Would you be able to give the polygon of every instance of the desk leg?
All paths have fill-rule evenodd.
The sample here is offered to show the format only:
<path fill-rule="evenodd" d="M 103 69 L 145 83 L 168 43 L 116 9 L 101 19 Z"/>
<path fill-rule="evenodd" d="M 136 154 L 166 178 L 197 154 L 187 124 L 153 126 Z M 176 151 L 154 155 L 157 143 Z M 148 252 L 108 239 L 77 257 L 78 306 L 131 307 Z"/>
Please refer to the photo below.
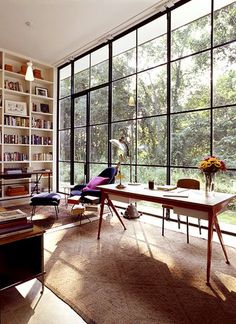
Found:
<path fill-rule="evenodd" d="M 207 284 L 209 287 L 210 283 L 210 274 L 211 266 L 212 248 L 212 244 L 213 230 L 213 226 L 214 220 L 213 222 L 215 215 L 213 214 L 209 214 L 208 221 L 209 219 L 208 230 L 208 241 L 207 258 Z"/>
<path fill-rule="evenodd" d="M 101 199 L 101 203 L 100 214 L 99 223 L 99 227 L 98 232 L 97 239 L 100 239 L 100 234 L 102 222 L 103 213 L 104 209 L 105 197 L 104 193 L 102 191 Z"/>
<path fill-rule="evenodd" d="M 223 250 L 224 255 L 225 255 L 227 265 L 228 264 L 230 264 L 227 254 L 224 244 L 222 235 L 218 221 L 218 219 L 216 215 L 215 218 L 215 227 L 220 243 Z"/>
<path fill-rule="evenodd" d="M 108 205 L 110 205 L 110 206 L 113 210 L 121 223 L 123 226 L 125 231 L 126 229 L 126 228 L 120 216 L 112 202 L 108 197 L 107 201 L 108 199 Z"/>

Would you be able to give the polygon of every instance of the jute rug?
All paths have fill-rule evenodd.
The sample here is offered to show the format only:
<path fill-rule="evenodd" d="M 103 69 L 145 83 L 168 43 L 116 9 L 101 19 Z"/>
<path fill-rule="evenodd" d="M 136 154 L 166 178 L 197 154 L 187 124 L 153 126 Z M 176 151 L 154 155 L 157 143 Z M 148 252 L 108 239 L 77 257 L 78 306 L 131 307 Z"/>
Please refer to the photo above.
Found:
<path fill-rule="evenodd" d="M 186 245 L 186 235 L 167 230 L 165 237 L 162 237 L 160 227 L 146 223 L 142 219 L 129 221 L 125 220 L 128 228 L 125 232 L 115 216 L 104 220 L 100 240 L 97 240 L 98 221 L 68 229 L 49 233 L 45 235 L 45 251 L 46 285 L 57 295 L 72 307 L 88 323 L 106 324 L 187 323 L 236 323 L 236 250 L 228 246 L 227 249 L 231 264 L 227 265 L 224 261 L 222 250 L 218 243 L 213 243 L 213 249 L 211 278 L 212 288 L 206 286 L 206 240 L 192 237 L 190 243 Z"/>
<path fill-rule="evenodd" d="M 96 212 L 86 211 L 84 216 L 81 217 L 77 215 L 72 215 L 71 212 L 72 204 L 66 207 L 63 200 L 60 202 L 58 218 L 57 220 L 55 213 L 55 208 L 52 206 L 37 206 L 35 214 L 32 219 L 34 224 L 48 231 L 51 229 L 55 229 L 59 227 L 72 224 L 73 225 L 80 225 L 80 220 L 83 223 L 89 221 L 88 218 L 92 221 L 98 219 L 98 215 Z M 7 210 L 19 209 L 26 213 L 27 215 L 31 215 L 32 207 L 28 204 L 24 205 L 20 205 L 16 207 L 8 207 Z"/>

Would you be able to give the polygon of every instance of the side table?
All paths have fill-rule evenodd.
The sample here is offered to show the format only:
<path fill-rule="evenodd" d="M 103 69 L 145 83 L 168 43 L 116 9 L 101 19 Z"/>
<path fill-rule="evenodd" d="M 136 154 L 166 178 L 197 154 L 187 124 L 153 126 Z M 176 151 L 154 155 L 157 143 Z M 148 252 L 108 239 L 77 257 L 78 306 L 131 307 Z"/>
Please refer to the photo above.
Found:
<path fill-rule="evenodd" d="M 64 190 L 65 202 L 65 206 L 68 207 L 68 200 L 70 193 L 71 189 L 74 188 L 75 185 L 70 185 L 68 184 L 63 186 Z"/>
<path fill-rule="evenodd" d="M 43 240 L 44 230 L 36 226 L 34 226 L 32 231 L 16 234 L 6 237 L 0 239 L 0 323 L 1 321 L 1 293 L 5 290 L 15 286 L 32 279 L 35 278 L 41 277 L 42 288 L 41 293 L 43 293 L 44 287 L 44 277 L 45 273 L 44 268 L 44 244 Z"/>

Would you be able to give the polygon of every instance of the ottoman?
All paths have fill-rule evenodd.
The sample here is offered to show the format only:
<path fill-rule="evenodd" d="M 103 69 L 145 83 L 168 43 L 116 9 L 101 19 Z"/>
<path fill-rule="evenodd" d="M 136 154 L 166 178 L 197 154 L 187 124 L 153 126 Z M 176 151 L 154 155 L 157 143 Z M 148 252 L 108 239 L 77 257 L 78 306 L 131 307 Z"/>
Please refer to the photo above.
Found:
<path fill-rule="evenodd" d="M 37 194 L 32 197 L 31 200 L 30 204 L 32 207 L 31 219 L 35 214 L 36 206 L 54 206 L 55 208 L 56 218 L 58 219 L 59 208 L 58 207 L 60 203 L 60 198 L 62 197 L 58 194 L 53 192 L 47 193 L 49 192 L 42 192 L 44 193 Z"/>

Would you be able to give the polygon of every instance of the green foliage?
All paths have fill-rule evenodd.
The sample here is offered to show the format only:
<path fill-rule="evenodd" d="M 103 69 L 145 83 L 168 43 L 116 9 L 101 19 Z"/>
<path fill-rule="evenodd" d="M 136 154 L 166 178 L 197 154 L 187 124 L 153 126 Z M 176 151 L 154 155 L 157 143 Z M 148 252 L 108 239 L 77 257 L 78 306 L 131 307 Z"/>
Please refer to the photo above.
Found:
<path fill-rule="evenodd" d="M 236 42 L 225 43 L 236 39 L 236 5 L 233 3 L 215 12 L 213 22 L 213 43 L 218 46 L 211 51 L 211 14 L 204 16 L 176 29 L 171 31 L 171 57 L 170 68 L 171 80 L 170 90 L 171 112 L 167 115 L 168 98 L 167 93 L 167 35 L 163 35 L 128 50 L 113 57 L 112 62 L 112 80 L 111 84 L 112 92 L 111 138 L 119 139 L 122 135 L 126 137 L 131 153 L 131 161 L 138 164 L 137 173 L 137 180 L 144 183 L 153 178 L 159 184 L 166 184 L 167 144 L 170 140 L 170 151 L 172 183 L 176 183 L 177 179 L 183 177 L 192 177 L 200 179 L 203 188 L 205 182 L 196 166 L 205 155 L 212 153 L 225 160 L 227 167 L 236 169 Z M 86 151 L 89 146 L 91 153 L 88 161 L 92 163 L 91 174 L 98 174 L 108 160 L 108 109 L 109 95 L 107 83 L 108 77 L 108 61 L 105 60 L 80 72 L 75 75 L 75 92 L 79 92 L 88 88 L 88 102 L 86 96 L 75 100 L 75 144 L 74 151 L 75 161 L 84 162 L 86 158 Z M 71 103 L 69 99 L 60 100 L 60 160 L 70 161 L 70 132 L 61 130 L 70 128 L 70 112 Z M 229 179 L 235 178 L 235 172 L 228 171 L 220 176 L 220 181 L 217 180 L 217 190 L 225 192 L 236 192 Z M 60 98 L 70 94 L 70 77 L 60 81 Z M 123 169 L 125 180 L 129 180 L 130 170 L 129 166 L 130 160 L 126 159 Z M 115 164 L 118 160 L 118 151 L 112 146 L 112 160 Z M 87 142 L 85 129 L 89 117 L 90 143 Z M 129 106 L 128 102 L 131 95 L 137 100 L 136 106 Z M 105 84 L 100 89 L 90 90 L 89 87 Z M 67 168 L 65 174 L 60 173 L 61 179 L 68 179 Z M 76 174 L 76 180 L 80 181 L 80 168 Z M 90 116 L 87 115 L 87 102 L 90 109 Z M 168 119 L 170 123 L 170 139 L 168 131 Z M 136 71 L 136 58 L 138 70 Z M 180 169 L 185 167 L 193 169 Z M 214 151 L 210 152 L 212 146 Z M 135 134 L 137 129 L 137 139 Z M 152 167 L 156 165 L 161 167 Z"/>

